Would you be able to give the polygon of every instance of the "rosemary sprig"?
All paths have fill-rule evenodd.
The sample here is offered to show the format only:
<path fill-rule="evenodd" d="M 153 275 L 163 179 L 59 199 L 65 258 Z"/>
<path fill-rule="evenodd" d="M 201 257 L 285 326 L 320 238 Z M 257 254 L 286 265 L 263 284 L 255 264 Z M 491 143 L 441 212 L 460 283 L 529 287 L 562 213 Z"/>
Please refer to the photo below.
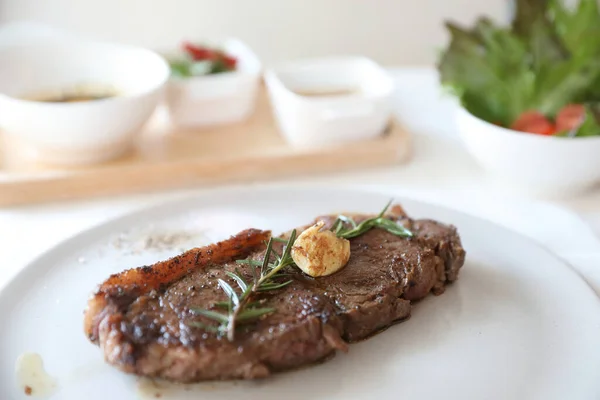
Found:
<path fill-rule="evenodd" d="M 413 237 L 413 233 L 403 226 L 389 219 L 383 218 L 393 200 L 390 200 L 383 210 L 375 217 L 367 219 L 358 224 L 350 217 L 342 215 L 338 216 L 331 229 L 338 237 L 348 239 L 360 236 L 371 229 L 376 228 L 384 229 L 393 234 L 400 237 Z"/>
<path fill-rule="evenodd" d="M 227 275 L 234 280 L 239 288 L 239 292 L 223 279 L 218 279 L 219 287 L 226 293 L 228 301 L 216 302 L 213 306 L 223 311 L 210 310 L 198 308 L 191 308 L 191 312 L 217 322 L 218 326 L 207 325 L 201 322 L 190 322 L 190 326 L 204 329 L 208 331 L 227 335 L 228 340 L 234 341 L 236 328 L 241 324 L 254 321 L 263 316 L 275 312 L 274 308 L 260 307 L 261 303 L 257 301 L 252 301 L 257 294 L 280 289 L 291 283 L 292 280 L 282 282 L 277 280 L 288 275 L 279 271 L 288 266 L 295 264 L 290 252 L 296 238 L 296 230 L 293 230 L 287 240 L 280 238 L 271 237 L 268 242 L 263 260 L 256 260 L 248 259 L 235 261 L 241 265 L 247 265 L 250 269 L 253 277 L 251 284 L 245 281 L 238 269 L 234 272 L 226 271 Z M 331 229 L 338 237 L 348 239 L 359 236 L 374 228 L 384 229 L 400 237 L 412 237 L 413 233 L 408 229 L 384 216 L 392 202 L 391 200 L 382 211 L 375 217 L 367 219 L 358 224 L 350 217 L 339 214 Z M 283 252 L 280 256 L 273 248 L 273 242 L 284 242 Z"/>
<path fill-rule="evenodd" d="M 225 308 L 226 312 L 215 311 L 198 308 L 191 308 L 191 312 L 220 323 L 217 327 L 206 325 L 200 322 L 194 322 L 189 325 L 214 332 L 227 335 L 228 340 L 234 341 L 236 328 L 240 324 L 254 321 L 263 316 L 274 312 L 275 308 L 259 307 L 260 303 L 250 301 L 258 293 L 281 289 L 293 281 L 278 282 L 277 279 L 287 275 L 279 272 L 285 267 L 294 264 L 291 254 L 292 246 L 296 238 L 296 231 L 293 230 L 283 249 L 283 253 L 279 255 L 273 248 L 274 239 L 272 236 L 268 241 L 264 257 L 262 261 L 246 259 L 235 261 L 239 264 L 249 265 L 253 275 L 253 280 L 251 284 L 245 281 L 239 271 L 225 273 L 235 281 L 240 290 L 239 294 L 227 281 L 219 279 L 218 284 L 228 297 L 228 301 L 215 303 L 215 307 Z M 271 262 L 272 257 L 275 261 Z"/>

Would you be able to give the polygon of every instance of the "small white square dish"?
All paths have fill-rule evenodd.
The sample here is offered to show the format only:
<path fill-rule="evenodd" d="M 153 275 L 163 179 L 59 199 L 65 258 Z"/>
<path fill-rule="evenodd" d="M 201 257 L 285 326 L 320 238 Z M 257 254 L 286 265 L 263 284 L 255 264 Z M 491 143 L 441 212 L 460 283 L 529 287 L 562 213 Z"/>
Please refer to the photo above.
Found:
<path fill-rule="evenodd" d="M 363 57 L 339 56 L 316 59 L 300 60 L 283 64 L 266 71 L 265 78 L 275 116 L 280 130 L 288 142 L 299 147 L 315 147 L 372 138 L 382 134 L 390 120 L 392 112 L 390 100 L 394 87 L 393 81 L 381 67 L 371 60 Z"/>
<path fill-rule="evenodd" d="M 256 98 L 262 66 L 258 58 L 251 49 L 238 39 L 229 39 L 222 42 L 208 43 L 213 47 L 222 49 L 225 54 L 235 58 L 237 62 L 234 71 L 230 71 L 204 75 L 184 77 L 172 76 L 167 86 L 166 102 L 171 121 L 175 125 L 179 127 L 190 128 L 233 123 L 242 121 L 249 117 L 255 108 Z"/>

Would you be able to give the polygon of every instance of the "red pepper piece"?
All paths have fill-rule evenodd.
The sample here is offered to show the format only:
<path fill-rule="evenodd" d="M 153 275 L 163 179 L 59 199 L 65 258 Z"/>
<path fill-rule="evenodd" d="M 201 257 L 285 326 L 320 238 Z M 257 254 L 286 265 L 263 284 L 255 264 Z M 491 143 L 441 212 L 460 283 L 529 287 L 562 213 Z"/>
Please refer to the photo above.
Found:
<path fill-rule="evenodd" d="M 195 45 L 189 42 L 183 42 L 183 48 L 195 61 L 199 61 L 210 60 L 214 58 L 215 54 L 214 50 L 210 49 L 206 47 Z"/>

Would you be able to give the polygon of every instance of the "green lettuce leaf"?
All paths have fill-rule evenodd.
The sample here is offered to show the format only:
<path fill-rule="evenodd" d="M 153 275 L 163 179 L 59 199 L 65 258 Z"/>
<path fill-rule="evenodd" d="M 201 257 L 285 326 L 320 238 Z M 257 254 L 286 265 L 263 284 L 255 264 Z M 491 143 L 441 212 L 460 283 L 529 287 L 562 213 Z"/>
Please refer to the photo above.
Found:
<path fill-rule="evenodd" d="M 586 112 L 584 121 L 580 127 L 577 132 L 576 137 L 596 136 L 600 135 L 600 104 L 598 103 L 586 105 Z"/>
<path fill-rule="evenodd" d="M 553 23 L 556 34 L 571 56 L 577 59 L 588 59 L 592 57 L 596 57 L 600 55 L 600 12 L 597 0 L 581 0 L 576 8 L 571 11 L 559 0 L 551 0 L 548 5 L 548 13 L 549 17 Z"/>
<path fill-rule="evenodd" d="M 517 117 L 521 108 L 528 106 L 533 93 L 535 76 L 531 73 L 527 60 L 527 49 L 524 43 L 507 29 L 495 27 L 489 19 L 479 19 L 472 30 L 466 30 L 454 24 L 447 24 L 452 39 L 449 48 L 443 53 L 438 66 L 442 83 L 450 87 L 461 99 L 465 107 L 471 112 L 485 119 L 502 124 L 508 124 Z"/>
<path fill-rule="evenodd" d="M 560 41 L 552 23 L 547 16 L 547 11 L 550 0 L 520 0 L 516 2 L 516 10 L 514 19 L 512 23 L 512 27 L 514 34 L 518 35 L 527 45 L 531 54 L 532 67 L 536 73 L 542 71 L 550 64 L 559 61 L 567 59 L 568 55 L 567 51 Z"/>

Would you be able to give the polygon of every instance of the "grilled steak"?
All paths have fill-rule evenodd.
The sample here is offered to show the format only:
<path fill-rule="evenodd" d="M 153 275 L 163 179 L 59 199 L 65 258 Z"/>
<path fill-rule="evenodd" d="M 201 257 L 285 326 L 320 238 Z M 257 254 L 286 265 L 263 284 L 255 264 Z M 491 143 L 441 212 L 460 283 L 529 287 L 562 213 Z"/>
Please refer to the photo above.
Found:
<path fill-rule="evenodd" d="M 253 323 L 241 326 L 233 342 L 202 328 L 188 325 L 193 321 L 211 324 L 208 320 L 191 312 L 190 307 L 210 308 L 227 298 L 216 282 L 220 278 L 234 284 L 225 272 L 237 269 L 250 282 L 252 276 L 249 267 L 237 265 L 234 260 L 249 256 L 260 260 L 269 231 L 246 230 L 225 241 L 205 247 L 192 249 L 172 259 L 110 276 L 90 299 L 85 315 L 85 330 L 90 340 L 102 348 L 106 361 L 126 372 L 182 382 L 223 379 L 250 379 L 266 377 L 274 372 L 316 362 L 339 350 L 347 351 L 347 343 L 365 338 L 395 322 L 410 317 L 411 301 L 419 300 L 430 293 L 441 294 L 447 283 L 456 280 L 464 261 L 465 254 L 455 228 L 429 220 L 413 220 L 405 216 L 401 208 L 396 205 L 387 217 L 399 220 L 414 233 L 413 239 L 401 238 L 381 229 L 373 229 L 351 240 L 351 257 L 345 268 L 330 276 L 313 278 L 292 267 L 286 267 L 294 282 L 281 289 L 261 294 L 263 305 L 277 310 Z M 320 217 L 331 224 L 334 217 Z"/>

